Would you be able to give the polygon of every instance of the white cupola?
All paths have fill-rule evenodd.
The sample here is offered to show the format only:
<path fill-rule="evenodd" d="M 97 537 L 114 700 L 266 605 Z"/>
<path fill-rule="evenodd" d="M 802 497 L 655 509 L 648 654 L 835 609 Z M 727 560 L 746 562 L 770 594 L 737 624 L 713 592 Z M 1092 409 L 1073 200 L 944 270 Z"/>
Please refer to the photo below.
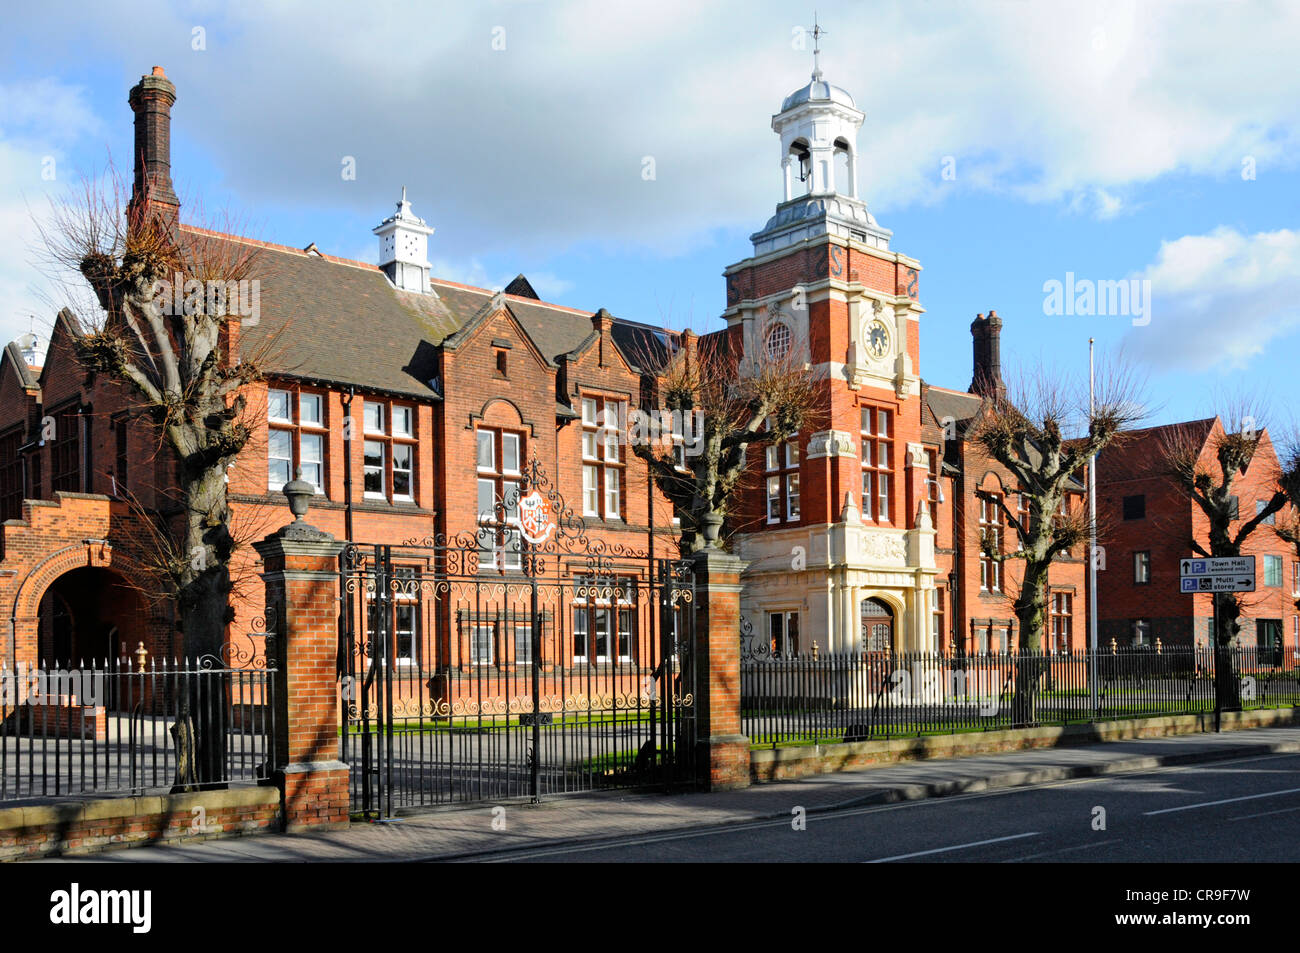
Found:
<path fill-rule="evenodd" d="M 413 214 L 403 186 L 401 200 L 398 204 L 396 214 L 386 219 L 373 230 L 380 242 L 379 265 L 397 288 L 422 293 L 429 292 L 429 273 L 431 265 L 427 258 L 427 239 L 435 230 Z"/>
<path fill-rule="evenodd" d="M 778 113 L 772 117 L 771 126 L 780 138 L 783 196 L 775 215 L 762 230 L 751 237 L 758 255 L 820 234 L 831 233 L 885 249 L 892 233 L 879 227 L 859 196 L 857 136 L 865 117 L 847 91 L 826 81 L 820 68 L 820 37 L 826 32 L 814 26 L 814 67 L 810 82 L 785 98 Z"/>
<path fill-rule="evenodd" d="M 821 28 L 815 27 L 814 71 L 808 84 L 786 97 L 779 113 L 772 118 L 772 128 L 781 137 L 784 201 L 789 201 L 801 194 L 816 195 L 839 194 L 857 199 L 857 135 L 866 115 L 857 109 L 853 97 L 846 91 L 825 81 L 819 64 Z"/>

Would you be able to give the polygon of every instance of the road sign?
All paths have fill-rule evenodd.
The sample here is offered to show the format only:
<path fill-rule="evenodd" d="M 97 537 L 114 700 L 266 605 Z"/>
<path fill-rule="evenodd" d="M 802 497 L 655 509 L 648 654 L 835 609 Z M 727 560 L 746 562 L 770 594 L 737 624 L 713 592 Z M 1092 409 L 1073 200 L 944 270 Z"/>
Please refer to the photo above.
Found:
<path fill-rule="evenodd" d="M 1203 558 L 1191 557 L 1180 560 L 1180 576 L 1208 576 L 1255 575 L 1255 556 L 1239 556 L 1237 557 L 1225 557 Z"/>
<path fill-rule="evenodd" d="M 1180 591 L 1184 593 L 1245 592 L 1255 592 L 1255 577 L 1251 576 L 1230 577 L 1226 576 L 1206 576 L 1202 577 L 1180 577 Z"/>
<path fill-rule="evenodd" d="M 1180 560 L 1180 582 L 1179 591 L 1183 593 L 1255 592 L 1255 556 L 1232 557 L 1200 558 L 1193 557 Z"/>

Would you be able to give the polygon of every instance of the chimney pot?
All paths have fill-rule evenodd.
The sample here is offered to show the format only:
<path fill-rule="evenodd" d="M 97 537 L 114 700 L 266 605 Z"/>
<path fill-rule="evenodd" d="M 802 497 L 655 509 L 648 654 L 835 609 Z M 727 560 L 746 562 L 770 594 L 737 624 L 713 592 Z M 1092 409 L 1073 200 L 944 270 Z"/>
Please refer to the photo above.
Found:
<path fill-rule="evenodd" d="M 971 326 L 973 345 L 973 378 L 969 391 L 983 397 L 1001 396 L 1005 394 L 1005 385 L 1001 377 L 1000 360 L 1000 331 L 1003 323 L 994 310 L 989 310 L 987 320 L 981 312 Z"/>
<path fill-rule="evenodd" d="M 180 203 L 172 187 L 170 164 L 170 110 L 176 99 L 175 85 L 165 76 L 162 66 L 154 66 L 151 75 L 146 75 L 129 91 L 128 102 L 135 115 L 134 178 L 132 205 L 143 203 L 156 207 L 165 215 L 174 219 Z"/>

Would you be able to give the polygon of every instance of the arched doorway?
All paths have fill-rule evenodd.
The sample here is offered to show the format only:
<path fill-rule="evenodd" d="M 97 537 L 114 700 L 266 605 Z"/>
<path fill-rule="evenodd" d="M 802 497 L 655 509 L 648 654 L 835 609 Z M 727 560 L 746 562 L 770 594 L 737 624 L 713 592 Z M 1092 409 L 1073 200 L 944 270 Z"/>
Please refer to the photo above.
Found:
<path fill-rule="evenodd" d="M 147 633 L 148 620 L 142 595 L 118 574 L 109 569 L 94 567 L 77 567 L 58 577 L 41 597 L 39 608 L 38 657 L 41 665 L 59 668 L 102 667 L 131 649 L 140 641 L 152 642 Z"/>
<path fill-rule="evenodd" d="M 893 646 L 893 613 L 889 606 L 881 600 L 869 597 L 861 602 L 861 643 L 865 651 L 890 651 Z"/>

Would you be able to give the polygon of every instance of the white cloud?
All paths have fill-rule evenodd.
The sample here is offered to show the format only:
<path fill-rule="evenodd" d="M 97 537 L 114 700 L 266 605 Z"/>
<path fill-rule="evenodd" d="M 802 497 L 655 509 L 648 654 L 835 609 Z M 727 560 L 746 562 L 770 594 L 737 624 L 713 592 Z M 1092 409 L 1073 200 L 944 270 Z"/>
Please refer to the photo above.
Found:
<path fill-rule="evenodd" d="M 0 83 L 0 183 L 5 183 L 0 190 L 0 347 L 32 329 L 47 343 L 56 311 L 54 302 L 66 300 L 63 287 L 47 278 L 49 267 L 36 224 L 50 213 L 49 197 L 66 194 L 67 187 L 79 177 L 70 155 L 81 140 L 104 137 L 104 126 L 87 101 L 85 89 L 50 78 L 26 78 Z"/>
<path fill-rule="evenodd" d="M 85 101 L 82 90 L 47 80 L 0 84 L 0 181 L 6 184 L 0 191 L 0 347 L 32 329 L 47 343 L 57 309 L 54 302 L 67 300 L 65 286 L 49 279 L 50 266 L 36 223 L 49 217 L 51 197 L 63 195 L 78 176 L 68 155 L 81 137 L 101 134 L 101 126 Z"/>
<path fill-rule="evenodd" d="M 1218 367 L 1230 370 L 1242 370 L 1274 340 L 1300 327 L 1300 231 L 1285 229 L 1246 235 L 1230 227 L 1221 227 L 1208 234 L 1186 236 L 1162 244 L 1157 258 L 1141 276 L 1151 280 L 1152 318 L 1150 325 L 1130 330 L 1128 340 L 1133 353 L 1156 369 L 1198 372 Z"/>
<path fill-rule="evenodd" d="M 1124 206 L 1123 200 L 1117 196 L 1111 194 L 1103 189 L 1096 189 L 1093 194 L 1097 204 L 1096 213 L 1097 218 L 1104 220 L 1112 219 L 1118 215 Z"/>
<path fill-rule="evenodd" d="M 742 19 L 727 5 L 582 3 L 360 7 L 338 1 L 160 11 L 122 30 L 123 10 L 109 2 L 85 13 L 73 45 L 58 10 L 34 9 L 25 24 L 55 65 L 61 49 L 126 64 L 121 92 L 158 61 L 178 85 L 174 134 L 202 145 L 220 178 L 221 200 L 246 209 L 309 208 L 383 217 L 401 183 L 437 231 L 430 253 L 486 247 L 523 256 L 556 253 L 581 240 L 679 255 L 703 244 L 714 229 L 757 229 L 781 194 L 778 143 L 767 122 L 784 95 L 807 81 L 811 56 L 791 48 L 791 29 L 806 16 L 775 0 L 746 5 Z M 1230 179 L 1252 155 L 1262 176 L 1300 157 L 1300 72 L 1291 67 L 1300 37 L 1300 4 L 1106 4 L 900 3 L 823 8 L 825 76 L 853 93 L 867 117 L 860 139 L 862 192 L 887 227 L 889 210 L 966 191 L 991 191 L 1033 202 L 1084 202 L 1081 211 L 1105 219 L 1141 204 L 1140 185 L 1175 171 Z M 107 121 L 118 155 L 130 149 L 130 114 L 121 107 Z M 189 50 L 191 24 L 207 29 L 208 51 Z M 357 159 L 356 181 L 340 178 L 342 156 Z M 956 181 L 940 177 L 943 156 L 956 159 Z M 175 167 L 178 186 L 207 171 Z M 657 178 L 642 179 L 642 158 L 655 157 Z M 492 49 L 495 27 L 505 28 L 505 49 Z"/>
<path fill-rule="evenodd" d="M 574 289 L 574 283 L 547 271 L 537 271 L 526 275 L 529 281 L 542 299 L 552 301 Z"/>

